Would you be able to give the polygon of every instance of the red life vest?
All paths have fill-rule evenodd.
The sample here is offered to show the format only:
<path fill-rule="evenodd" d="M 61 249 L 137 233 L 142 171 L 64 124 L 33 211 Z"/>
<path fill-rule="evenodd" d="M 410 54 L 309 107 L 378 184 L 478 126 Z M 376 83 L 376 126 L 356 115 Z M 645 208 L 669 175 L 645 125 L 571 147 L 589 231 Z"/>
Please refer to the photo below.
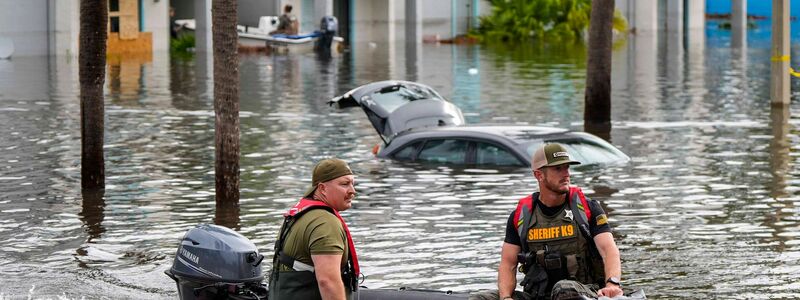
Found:
<path fill-rule="evenodd" d="M 572 185 L 569 189 L 569 196 L 568 198 L 570 207 L 575 207 L 580 210 L 582 209 L 583 214 L 579 214 L 579 221 L 587 222 L 588 227 L 588 221 L 592 217 L 590 208 L 584 194 L 580 188 Z M 532 213 L 533 209 L 533 199 L 532 195 L 529 195 L 521 199 L 520 199 L 514 213 L 514 225 L 517 230 L 520 231 L 520 227 L 524 220 L 524 215 Z M 581 216 L 585 217 L 582 221 Z"/>
<path fill-rule="evenodd" d="M 323 208 L 333 213 L 340 221 L 346 234 L 349 251 L 349 259 L 352 264 L 352 267 L 354 272 L 354 276 L 358 277 L 360 273 L 360 268 L 358 262 L 356 251 L 352 237 L 348 227 L 338 211 L 324 202 L 306 198 L 302 198 L 299 202 L 294 205 L 289 211 L 284 214 L 284 217 L 297 217 L 305 212 L 315 208 Z"/>

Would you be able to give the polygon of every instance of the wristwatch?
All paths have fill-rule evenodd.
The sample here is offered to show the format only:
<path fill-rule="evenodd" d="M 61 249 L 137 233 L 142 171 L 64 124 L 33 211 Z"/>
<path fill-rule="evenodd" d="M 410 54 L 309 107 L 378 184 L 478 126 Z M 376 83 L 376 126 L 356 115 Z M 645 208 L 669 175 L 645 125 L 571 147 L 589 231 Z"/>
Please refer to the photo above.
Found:
<path fill-rule="evenodd" d="M 609 277 L 606 281 L 606 283 L 610 283 L 618 286 L 621 287 L 621 282 L 619 277 L 617 277 L 611 276 L 613 277 Z"/>

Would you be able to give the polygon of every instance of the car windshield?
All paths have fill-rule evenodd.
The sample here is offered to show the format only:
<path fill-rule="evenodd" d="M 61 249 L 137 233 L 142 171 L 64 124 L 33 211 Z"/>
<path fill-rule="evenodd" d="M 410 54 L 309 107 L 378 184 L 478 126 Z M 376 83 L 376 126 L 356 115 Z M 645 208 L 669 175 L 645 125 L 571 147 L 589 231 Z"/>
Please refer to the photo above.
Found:
<path fill-rule="evenodd" d="M 385 87 L 378 91 L 367 96 L 373 101 L 385 109 L 389 113 L 406 104 L 412 101 L 424 99 L 435 99 L 445 101 L 435 91 L 421 86 L 411 85 L 395 85 Z"/>
<path fill-rule="evenodd" d="M 588 140 L 560 140 L 558 141 L 547 141 L 550 142 L 555 142 L 564 146 L 572 159 L 580 162 L 585 165 L 596 164 L 605 164 L 623 161 L 627 161 L 629 158 L 625 154 L 609 145 L 604 145 Z M 542 145 L 542 141 L 538 141 L 536 142 L 531 142 L 525 146 L 527 152 L 530 158 L 533 154 Z"/>

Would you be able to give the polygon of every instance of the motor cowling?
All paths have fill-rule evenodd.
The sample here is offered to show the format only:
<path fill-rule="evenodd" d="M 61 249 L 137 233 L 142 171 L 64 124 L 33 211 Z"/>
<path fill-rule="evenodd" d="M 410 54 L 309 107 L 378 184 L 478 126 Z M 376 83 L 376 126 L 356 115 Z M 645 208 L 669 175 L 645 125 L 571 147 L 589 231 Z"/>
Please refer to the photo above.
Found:
<path fill-rule="evenodd" d="M 326 33 L 335 34 L 336 31 L 338 31 L 338 21 L 336 17 L 334 16 L 325 16 L 321 19 L 320 26 L 320 31 L 324 34 Z"/>
<path fill-rule="evenodd" d="M 218 225 L 200 224 L 188 231 L 184 236 L 177 251 L 171 268 L 164 272 L 175 280 L 178 287 L 180 299 L 259 299 L 261 294 L 265 295 L 266 291 L 263 284 L 262 263 L 264 256 L 258 253 L 258 249 L 253 242 L 235 231 Z"/>

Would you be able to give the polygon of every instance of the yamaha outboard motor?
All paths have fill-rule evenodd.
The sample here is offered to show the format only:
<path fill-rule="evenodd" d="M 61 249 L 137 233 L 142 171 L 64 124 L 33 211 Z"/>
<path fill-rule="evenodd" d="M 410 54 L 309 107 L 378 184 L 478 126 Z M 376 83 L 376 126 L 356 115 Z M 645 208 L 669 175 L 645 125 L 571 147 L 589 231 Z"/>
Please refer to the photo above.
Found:
<path fill-rule="evenodd" d="M 317 39 L 315 47 L 317 51 L 329 52 L 333 41 L 333 38 L 338 30 L 338 21 L 336 17 L 332 16 L 324 16 L 321 20 L 320 26 L 320 30 L 321 36 Z"/>
<path fill-rule="evenodd" d="M 164 273 L 176 281 L 180 299 L 184 300 L 195 299 L 239 299 L 246 300 L 267 298 L 267 290 L 263 283 L 262 264 L 264 256 L 258 253 L 257 247 L 250 240 L 238 233 L 225 227 L 207 224 L 201 224 L 189 230 L 183 238 L 175 256 L 172 267 Z"/>

